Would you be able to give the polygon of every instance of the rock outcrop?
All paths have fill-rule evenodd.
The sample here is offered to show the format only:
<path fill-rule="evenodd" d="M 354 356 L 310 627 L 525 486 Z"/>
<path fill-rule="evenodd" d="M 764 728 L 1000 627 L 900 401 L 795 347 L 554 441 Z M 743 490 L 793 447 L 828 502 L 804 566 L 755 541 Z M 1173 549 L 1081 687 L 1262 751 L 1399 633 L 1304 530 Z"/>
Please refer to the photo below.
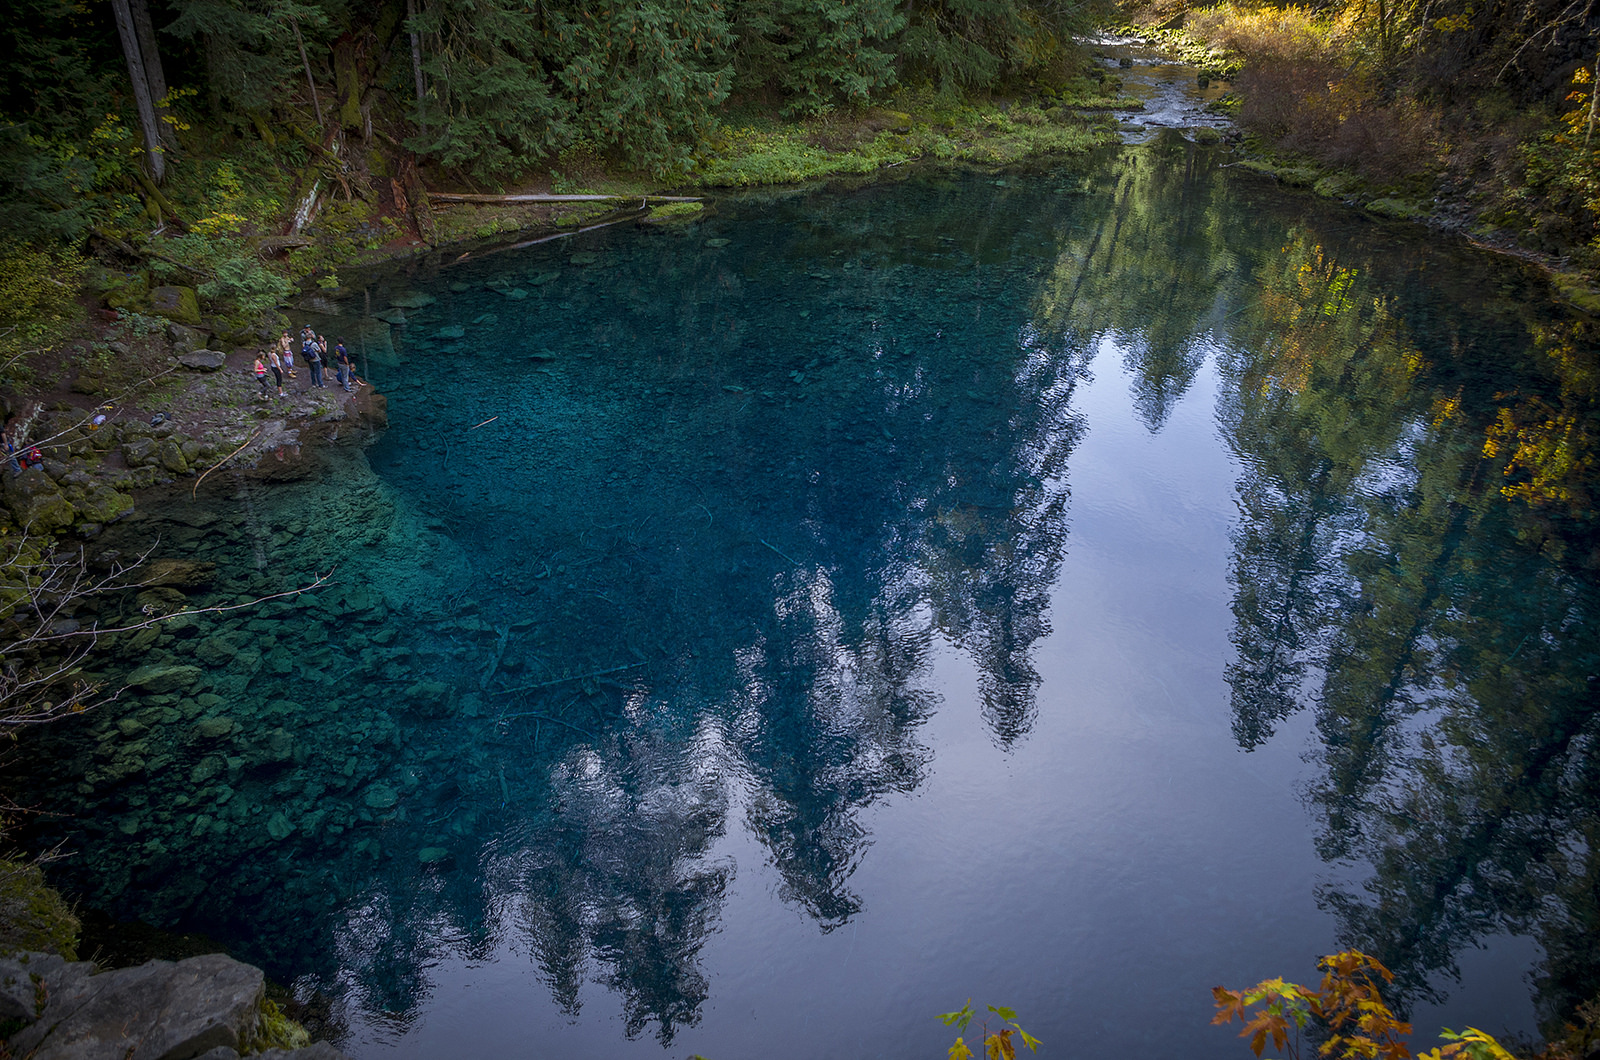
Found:
<path fill-rule="evenodd" d="M 342 1054 L 324 1042 L 298 1049 L 260 1048 L 271 1043 L 264 1007 L 264 976 L 260 970 L 217 953 L 174 962 L 155 960 L 137 967 L 101 972 L 90 962 L 70 962 L 59 956 L 24 951 L 0 960 L 0 1018 L 26 1024 L 5 1042 L 10 1054 L 44 1060 L 233 1060 L 242 1055 L 309 1060 L 342 1060 Z"/>

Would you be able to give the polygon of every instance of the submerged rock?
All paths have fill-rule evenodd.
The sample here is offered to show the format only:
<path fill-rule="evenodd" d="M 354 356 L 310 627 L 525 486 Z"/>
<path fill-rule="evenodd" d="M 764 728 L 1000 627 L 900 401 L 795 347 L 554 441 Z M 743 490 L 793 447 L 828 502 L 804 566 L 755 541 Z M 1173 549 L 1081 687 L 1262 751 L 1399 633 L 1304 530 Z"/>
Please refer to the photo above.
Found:
<path fill-rule="evenodd" d="M 215 580 L 217 566 L 216 562 L 164 558 L 153 560 L 145 567 L 139 580 L 146 585 L 185 588 L 210 586 Z"/>
<path fill-rule="evenodd" d="M 235 723 L 232 719 L 225 717 L 202 718 L 195 726 L 195 733 L 204 738 L 220 738 L 231 734 L 235 727 Z"/>
<path fill-rule="evenodd" d="M 376 783 L 369 788 L 363 800 L 366 806 L 375 810 L 385 810 L 393 807 L 399 802 L 399 794 L 389 785 L 381 783 Z"/>
<path fill-rule="evenodd" d="M 127 679 L 127 685 L 155 694 L 169 692 L 189 687 L 201 678 L 202 672 L 199 667 L 191 665 L 148 665 L 137 668 Z"/>

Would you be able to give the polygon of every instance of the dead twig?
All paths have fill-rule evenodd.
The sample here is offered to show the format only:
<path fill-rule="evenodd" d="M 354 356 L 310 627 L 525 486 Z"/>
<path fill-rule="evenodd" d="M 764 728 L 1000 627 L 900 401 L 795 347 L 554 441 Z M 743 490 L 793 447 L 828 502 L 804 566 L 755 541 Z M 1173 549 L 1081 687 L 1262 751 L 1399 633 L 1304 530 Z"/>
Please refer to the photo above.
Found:
<path fill-rule="evenodd" d="M 493 694 L 502 695 L 535 690 L 625 671 L 643 666 L 645 662 L 634 663 L 608 668 L 520 687 L 509 689 L 499 690 Z"/>
<path fill-rule="evenodd" d="M 213 471 L 225 464 L 254 441 L 256 437 L 260 434 L 262 429 L 258 428 L 247 437 L 246 441 L 233 451 L 198 477 L 191 492 L 192 499 L 196 496 L 199 484 Z"/>

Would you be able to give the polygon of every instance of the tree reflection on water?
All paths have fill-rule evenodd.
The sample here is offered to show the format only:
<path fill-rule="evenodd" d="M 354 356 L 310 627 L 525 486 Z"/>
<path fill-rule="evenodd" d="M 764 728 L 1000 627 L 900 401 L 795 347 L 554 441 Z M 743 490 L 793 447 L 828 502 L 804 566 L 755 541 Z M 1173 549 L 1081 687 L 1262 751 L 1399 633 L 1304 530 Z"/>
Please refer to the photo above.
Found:
<path fill-rule="evenodd" d="M 113 644 L 108 671 L 156 653 L 221 659 L 187 696 L 129 697 L 124 711 L 57 732 L 30 783 L 83 814 L 38 829 L 88 852 L 68 878 L 99 906 L 213 934 L 284 975 L 303 972 L 402 1027 L 424 1007 L 434 961 L 524 951 L 564 1011 L 576 1015 L 588 980 L 620 997 L 626 1033 L 670 1039 L 697 1020 L 711 991 L 700 953 L 721 920 L 736 868 L 718 842 L 743 828 L 776 872 L 782 897 L 826 933 L 864 908 L 850 880 L 870 848 L 865 811 L 929 776 L 930 660 L 947 643 L 972 664 L 987 735 L 1003 750 L 1024 744 L 1040 712 L 1036 654 L 1067 547 L 1070 457 L 1089 425 L 1073 403 L 1103 338 L 1123 349 L 1137 418 L 1157 433 L 1218 349 L 1218 426 L 1238 462 L 1229 685 L 1237 744 L 1257 748 L 1296 710 L 1316 715 L 1320 853 L 1366 880 L 1323 893 L 1345 936 L 1399 972 L 1406 1000 L 1429 997 L 1462 948 L 1506 930 L 1542 943 L 1541 1004 L 1555 1014 L 1597 987 L 1596 565 L 1594 336 L 1582 326 L 1537 319 L 1527 293 L 1474 263 L 1277 194 L 1176 136 L 1147 147 L 1009 182 L 933 173 L 893 186 L 767 201 L 744 208 L 733 244 L 681 232 L 598 236 L 587 259 L 545 247 L 377 283 L 373 305 L 403 285 L 434 292 L 387 349 L 395 423 L 380 443 L 321 480 L 270 488 L 239 478 L 201 506 L 175 505 L 167 539 L 219 565 L 216 600 L 262 591 L 340 556 L 348 562 L 340 590 L 258 616 L 198 621 L 152 645 Z M 196 738 L 193 721 L 226 712 L 240 727 L 220 745 Z M 323 329 L 387 335 L 380 322 L 344 320 Z M 107 534 L 126 547 L 149 523 Z"/>

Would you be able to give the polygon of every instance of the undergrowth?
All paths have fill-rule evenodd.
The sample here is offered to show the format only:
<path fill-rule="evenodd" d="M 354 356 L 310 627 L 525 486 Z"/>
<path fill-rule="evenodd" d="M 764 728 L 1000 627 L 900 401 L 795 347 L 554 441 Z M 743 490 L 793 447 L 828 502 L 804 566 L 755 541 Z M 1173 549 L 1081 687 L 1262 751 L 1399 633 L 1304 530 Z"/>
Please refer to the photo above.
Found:
<path fill-rule="evenodd" d="M 860 174 L 918 159 L 1004 164 L 1035 156 L 1084 152 L 1116 139 L 1112 120 L 1080 114 L 1076 107 L 1110 106 L 1127 102 L 1101 93 L 1079 92 L 1071 104 L 981 102 L 919 106 L 913 111 L 869 111 L 848 120 L 831 117 L 792 124 L 755 124 L 721 129 L 704 144 L 698 157 L 696 183 L 713 188 L 793 183 L 841 174 Z"/>

